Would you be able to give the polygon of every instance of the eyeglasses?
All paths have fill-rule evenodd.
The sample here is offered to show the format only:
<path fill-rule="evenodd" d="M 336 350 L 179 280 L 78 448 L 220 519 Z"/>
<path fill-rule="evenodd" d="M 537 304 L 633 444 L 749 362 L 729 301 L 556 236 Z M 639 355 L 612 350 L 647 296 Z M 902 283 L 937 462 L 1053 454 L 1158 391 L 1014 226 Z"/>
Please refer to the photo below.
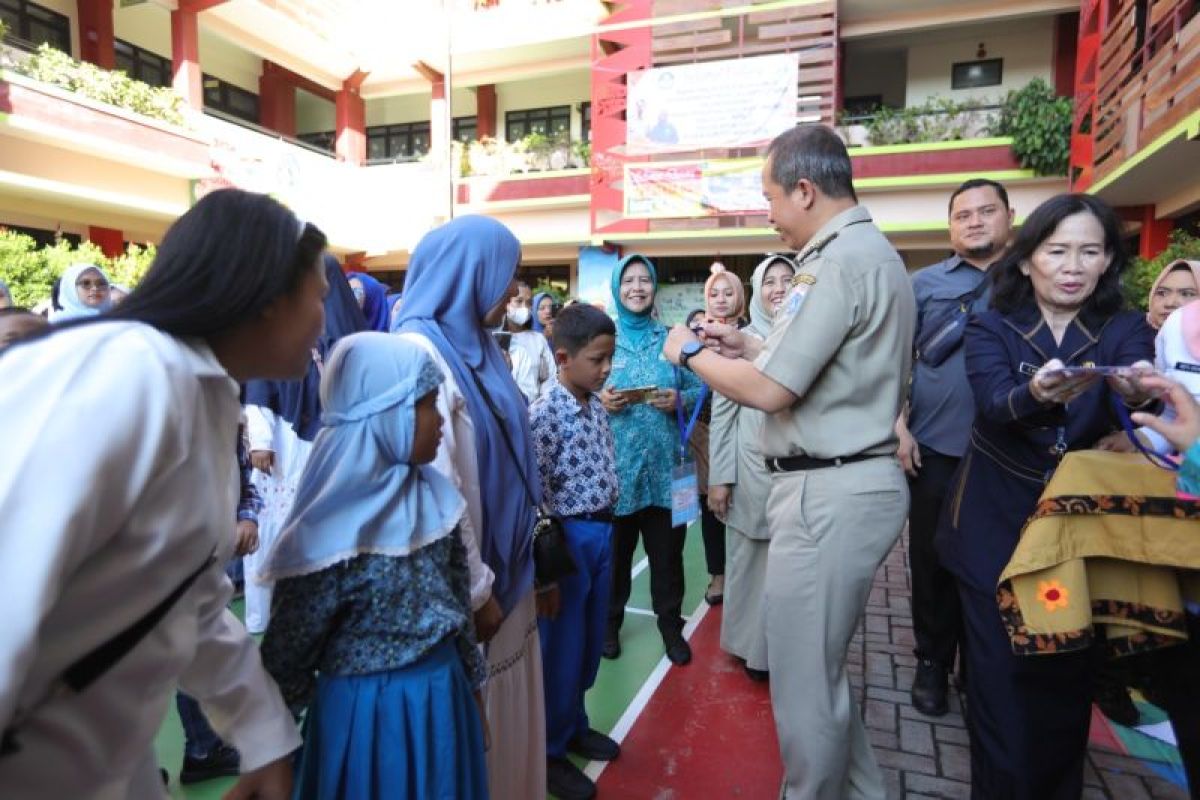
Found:
<path fill-rule="evenodd" d="M 84 290 L 101 289 L 108 289 L 110 284 L 105 279 L 89 279 L 85 278 L 76 281 L 76 287 L 86 289 Z"/>

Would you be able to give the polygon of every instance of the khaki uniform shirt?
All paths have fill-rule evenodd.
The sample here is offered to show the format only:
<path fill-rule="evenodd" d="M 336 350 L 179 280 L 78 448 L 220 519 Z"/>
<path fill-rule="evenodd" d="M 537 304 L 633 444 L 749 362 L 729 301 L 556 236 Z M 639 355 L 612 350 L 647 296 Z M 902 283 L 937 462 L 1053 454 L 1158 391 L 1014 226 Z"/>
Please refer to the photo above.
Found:
<path fill-rule="evenodd" d="M 898 444 L 893 427 L 908 383 L 916 310 L 912 287 L 900 257 L 872 221 L 866 209 L 858 205 L 837 215 L 818 231 L 796 258 L 799 267 L 790 293 L 779 310 L 765 349 L 755 363 L 759 370 L 800 398 L 791 408 L 766 417 L 762 430 L 762 453 L 767 458 L 805 455 L 816 458 L 836 458 L 865 454 L 893 454 Z"/>

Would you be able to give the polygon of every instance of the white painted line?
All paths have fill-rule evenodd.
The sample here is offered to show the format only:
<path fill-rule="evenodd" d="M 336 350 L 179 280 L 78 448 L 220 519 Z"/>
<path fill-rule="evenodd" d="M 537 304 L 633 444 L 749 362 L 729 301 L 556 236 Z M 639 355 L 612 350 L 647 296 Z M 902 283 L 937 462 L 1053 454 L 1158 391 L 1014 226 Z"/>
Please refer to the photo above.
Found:
<path fill-rule="evenodd" d="M 621 743 L 632 728 L 672 665 L 664 654 L 626 709 L 609 735 L 616 742 Z M 693 633 L 708 612 L 708 604 L 701 601 L 697 610 L 691 615 L 682 632 L 684 640 L 690 640 Z M 584 771 L 591 780 L 597 781 L 609 762 L 592 761 L 588 763 Z"/>
<path fill-rule="evenodd" d="M 656 616 L 653 611 L 635 607 L 625 606 L 625 612 L 631 614 L 653 617 Z"/>
<path fill-rule="evenodd" d="M 648 557 L 644 557 L 636 564 L 635 564 L 631 572 L 631 580 L 635 579 L 649 567 Z"/>

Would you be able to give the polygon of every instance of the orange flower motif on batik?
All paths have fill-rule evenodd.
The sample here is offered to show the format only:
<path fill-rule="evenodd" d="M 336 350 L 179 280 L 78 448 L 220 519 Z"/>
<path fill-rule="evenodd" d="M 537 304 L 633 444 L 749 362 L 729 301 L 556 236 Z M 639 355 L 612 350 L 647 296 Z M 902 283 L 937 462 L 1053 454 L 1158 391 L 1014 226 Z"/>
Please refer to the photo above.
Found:
<path fill-rule="evenodd" d="M 1069 606 L 1069 592 L 1058 580 L 1038 581 L 1038 599 L 1043 605 L 1047 612 L 1052 612 Z"/>

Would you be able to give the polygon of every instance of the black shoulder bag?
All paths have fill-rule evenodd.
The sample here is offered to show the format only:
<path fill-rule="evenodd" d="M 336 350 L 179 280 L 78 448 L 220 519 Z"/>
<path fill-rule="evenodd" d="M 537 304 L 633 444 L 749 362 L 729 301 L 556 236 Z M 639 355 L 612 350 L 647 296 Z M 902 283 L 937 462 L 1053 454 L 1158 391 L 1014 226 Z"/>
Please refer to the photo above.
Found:
<path fill-rule="evenodd" d="M 962 345 L 966 324 L 975 303 L 990 286 L 990 276 L 986 274 L 975 288 L 957 298 L 955 304 L 948 304 L 945 310 L 925 326 L 926 332 L 914 345 L 914 359 L 935 368 L 939 366 Z"/>
<path fill-rule="evenodd" d="M 506 446 L 513 460 L 530 504 L 534 508 L 537 518 L 534 528 L 532 548 L 535 572 L 535 582 L 539 587 L 551 585 L 561 579 L 577 572 L 577 566 L 567 545 L 564 526 L 561 518 L 544 510 L 536 501 L 529 482 L 508 432 L 505 419 L 478 376 L 472 371 L 472 376 L 479 392 L 496 421 Z"/>

